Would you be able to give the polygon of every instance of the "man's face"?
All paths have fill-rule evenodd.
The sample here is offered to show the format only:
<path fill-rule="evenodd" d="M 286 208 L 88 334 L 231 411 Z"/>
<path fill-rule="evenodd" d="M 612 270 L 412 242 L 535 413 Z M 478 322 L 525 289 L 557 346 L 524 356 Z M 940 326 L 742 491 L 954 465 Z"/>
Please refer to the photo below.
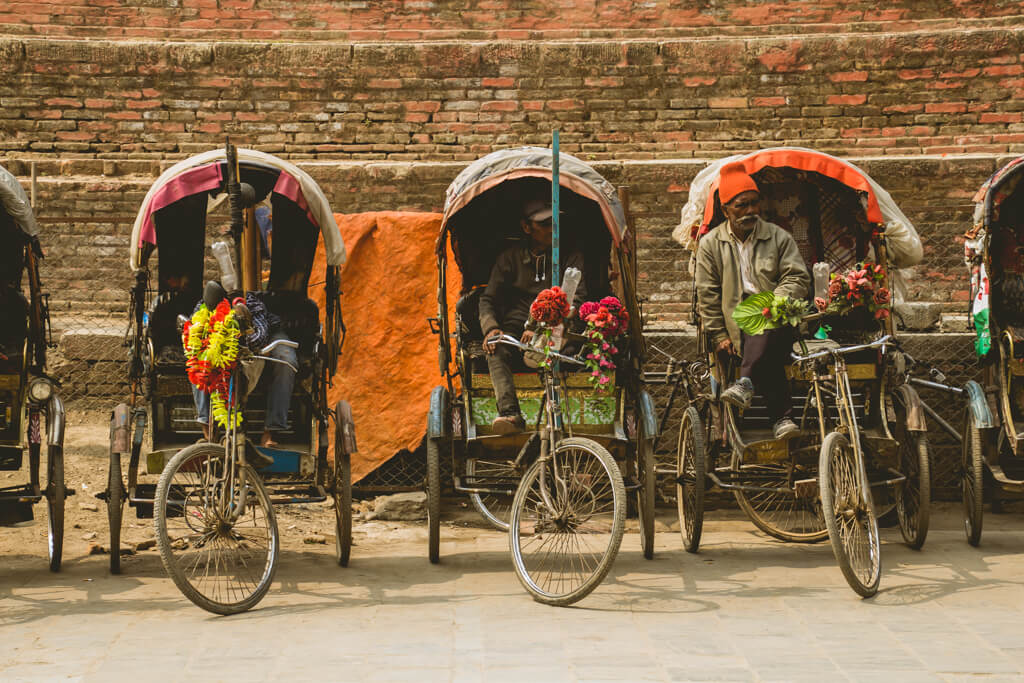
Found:
<path fill-rule="evenodd" d="M 537 247 L 551 247 L 553 227 L 551 217 L 541 221 L 536 221 L 529 219 L 524 219 L 523 224 L 524 231 L 530 239 L 532 244 Z"/>
<path fill-rule="evenodd" d="M 747 191 L 738 195 L 722 207 L 726 217 L 730 224 L 731 229 L 740 236 L 746 236 L 755 228 L 760 211 L 760 194 L 753 191 Z"/>

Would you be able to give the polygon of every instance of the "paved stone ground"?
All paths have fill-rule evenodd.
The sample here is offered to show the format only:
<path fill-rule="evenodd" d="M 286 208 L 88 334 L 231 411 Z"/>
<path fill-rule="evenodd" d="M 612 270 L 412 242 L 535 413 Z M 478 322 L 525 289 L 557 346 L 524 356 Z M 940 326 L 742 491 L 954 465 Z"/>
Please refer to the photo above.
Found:
<path fill-rule="evenodd" d="M 637 533 L 628 533 L 612 575 L 597 591 L 572 609 L 550 608 L 531 601 L 513 575 L 503 534 L 459 526 L 443 527 L 442 565 L 432 567 L 426 560 L 425 529 L 417 524 L 361 524 L 350 568 L 333 565 L 333 547 L 286 545 L 274 587 L 260 606 L 247 614 L 226 618 L 205 614 L 178 594 L 151 550 L 131 559 L 123 576 L 108 576 L 105 556 L 70 556 L 61 574 L 49 574 L 41 553 L 5 557 L 0 572 L 0 681 L 271 680 L 372 681 L 802 681 L 939 681 L 1024 679 L 1024 514 L 988 515 L 982 548 L 970 548 L 963 539 L 957 508 L 944 505 L 937 512 L 924 552 L 907 550 L 895 529 L 884 530 L 882 591 L 872 600 L 861 600 L 846 586 L 827 545 L 785 545 L 758 534 L 734 512 L 711 512 L 700 555 L 683 553 L 676 532 L 659 533 L 656 560 L 642 559 Z"/>

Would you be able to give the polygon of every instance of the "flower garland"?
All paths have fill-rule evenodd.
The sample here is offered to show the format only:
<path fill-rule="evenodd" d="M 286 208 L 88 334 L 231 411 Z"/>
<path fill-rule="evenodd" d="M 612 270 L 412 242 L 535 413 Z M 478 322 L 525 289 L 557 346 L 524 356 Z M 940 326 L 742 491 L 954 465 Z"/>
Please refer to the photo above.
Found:
<path fill-rule="evenodd" d="M 616 297 L 608 296 L 597 302 L 587 302 L 581 305 L 579 313 L 581 319 L 586 322 L 587 328 L 584 334 L 587 340 L 584 348 L 586 365 L 591 372 L 588 379 L 593 387 L 599 392 L 605 391 L 611 382 L 612 374 L 617 368 L 614 358 L 619 352 L 616 343 L 619 336 L 628 328 L 629 314 Z"/>
<path fill-rule="evenodd" d="M 218 424 L 227 429 L 231 420 L 230 410 L 238 391 L 231 392 L 230 382 L 231 374 L 237 363 L 241 330 L 227 299 L 221 301 L 212 313 L 204 302 L 184 326 L 182 340 L 186 358 L 186 369 L 189 381 L 201 391 L 209 392 L 211 397 L 211 414 Z M 235 414 L 233 427 L 238 427 L 242 422 L 241 414 Z"/>
<path fill-rule="evenodd" d="M 859 307 L 866 308 L 878 321 L 890 317 L 891 291 L 882 285 L 887 274 L 883 266 L 866 261 L 858 264 L 844 274 L 832 273 L 828 290 L 828 298 L 816 297 L 814 302 L 819 311 L 844 315 Z"/>

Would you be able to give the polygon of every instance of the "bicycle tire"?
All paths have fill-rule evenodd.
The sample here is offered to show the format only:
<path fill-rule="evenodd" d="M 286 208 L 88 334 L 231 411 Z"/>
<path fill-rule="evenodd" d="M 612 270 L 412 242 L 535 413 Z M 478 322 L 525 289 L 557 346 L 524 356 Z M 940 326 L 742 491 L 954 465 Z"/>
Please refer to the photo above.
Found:
<path fill-rule="evenodd" d="M 57 572 L 61 569 L 64 532 L 64 522 L 66 493 L 64 471 L 63 450 L 62 446 L 47 446 L 47 469 L 48 473 L 46 494 L 48 511 L 48 554 L 49 568 L 51 572 Z"/>
<path fill-rule="evenodd" d="M 897 518 L 901 533 L 907 546 L 918 551 L 924 544 L 929 530 L 931 494 L 930 467 L 930 459 L 927 439 L 924 433 L 900 429 L 899 441 L 900 472 L 908 478 L 897 494 L 896 507 Z M 899 410 L 897 410 L 897 424 L 906 425 L 906 421 L 900 422 Z"/>
<path fill-rule="evenodd" d="M 110 574 L 121 574 L 120 559 L 120 541 L 123 507 L 125 495 L 121 470 L 120 453 L 111 453 L 108 469 L 107 506 L 110 543 Z"/>
<path fill-rule="evenodd" d="M 965 424 L 962 448 L 962 461 L 963 475 L 961 483 L 962 497 L 964 509 L 964 523 L 967 540 L 970 545 L 975 547 L 979 546 L 983 530 L 984 456 L 982 434 L 969 408 L 965 408 Z"/>
<path fill-rule="evenodd" d="M 655 529 L 655 479 L 653 447 L 653 435 L 648 435 L 641 419 L 637 430 L 636 457 L 636 469 L 639 482 L 639 487 L 636 492 L 639 528 L 641 540 L 642 553 L 645 559 L 653 559 L 654 553 Z"/>
<path fill-rule="evenodd" d="M 879 532 L 870 497 L 870 489 L 861 496 L 857 466 L 853 456 L 853 450 L 844 434 L 833 431 L 825 437 L 820 452 L 819 475 L 820 492 L 825 522 L 835 558 L 849 586 L 862 597 L 870 597 L 876 594 L 880 582 L 881 568 Z M 857 506 L 853 508 L 849 505 L 851 497 L 857 499 Z M 866 510 L 861 507 L 864 497 L 868 504 Z"/>
<path fill-rule="evenodd" d="M 706 458 L 703 423 L 698 410 L 691 405 L 684 413 L 680 422 L 680 428 L 677 446 L 677 488 L 676 495 L 680 529 L 684 548 L 687 552 L 694 553 L 698 552 L 702 533 L 704 510 L 704 498 L 706 486 Z"/>
<path fill-rule="evenodd" d="M 209 529 L 210 524 L 217 522 L 211 517 L 208 521 L 199 516 L 200 508 L 191 514 L 187 506 L 189 490 L 208 490 L 204 482 L 196 480 L 188 490 L 184 482 L 174 483 L 176 474 L 185 472 L 191 463 L 202 464 L 207 460 L 225 462 L 224 446 L 199 442 L 180 451 L 165 466 L 157 486 L 154 507 L 154 522 L 158 549 L 165 568 L 180 591 L 197 606 L 215 614 L 228 615 L 246 611 L 260 602 L 269 590 L 277 565 L 280 548 L 277 525 L 272 505 L 262 481 L 251 466 L 246 465 L 246 478 L 250 486 L 250 497 L 245 507 L 253 506 L 254 523 L 257 517 L 254 505 L 260 506 L 265 522 L 266 549 L 263 559 L 263 567 L 251 590 L 232 591 L 232 600 L 210 597 L 185 576 L 184 565 L 175 559 L 177 537 L 172 541 L 168 527 L 168 519 L 182 518 L 184 526 L 183 533 L 196 530 L 189 524 L 203 524 Z M 238 568 L 247 569 L 245 559 L 229 566 L 230 558 L 218 556 L 213 571 Z M 209 540 L 223 541 L 223 534 L 235 532 L 236 524 L 226 528 L 218 523 L 217 535 Z M 182 503 L 169 506 L 169 498 L 172 487 L 177 495 L 183 495 Z M 188 550 L 190 536 L 184 536 L 182 551 Z M 207 580 L 211 566 L 209 558 L 205 564 Z M 208 506 L 201 509 L 204 515 L 210 511 Z M 192 565 L 198 569 L 201 559 Z M 258 539 L 259 533 L 251 538 Z"/>
<path fill-rule="evenodd" d="M 439 548 L 440 538 L 440 459 L 438 441 L 428 436 L 426 446 L 426 480 L 425 484 L 427 499 L 428 533 L 428 553 L 429 561 L 433 564 L 438 564 L 440 560 Z"/>
<path fill-rule="evenodd" d="M 510 520 L 509 537 L 510 549 L 517 578 L 535 601 L 554 606 L 568 606 L 587 596 L 600 584 L 608 573 L 620 548 L 625 527 L 626 505 L 625 485 L 618 467 L 608 450 L 590 439 L 574 437 L 561 440 L 549 459 L 539 459 L 530 466 L 517 489 Z M 550 466 L 561 467 L 566 481 L 574 483 L 572 492 L 567 485 L 562 493 L 553 489 L 549 495 L 559 496 L 563 508 L 579 503 L 579 513 L 560 520 L 550 519 L 539 490 L 541 468 Z M 561 554 L 567 557 L 559 566 L 570 567 L 574 573 L 579 566 L 590 571 L 585 576 L 580 572 L 580 579 L 565 590 L 551 590 L 552 583 L 543 580 L 540 569 L 558 565 Z M 607 536 L 608 541 L 591 569 L 583 552 L 561 552 L 574 543 L 573 549 L 582 547 L 587 533 L 576 533 L 583 525 L 592 522 L 593 535 Z M 524 558 L 524 549 L 528 551 L 533 540 L 541 541 L 540 564 Z M 603 497 L 611 495 L 611 507 L 596 520 L 597 505 Z M 545 535 L 557 538 L 550 546 L 561 550 L 543 552 Z M 574 452 L 585 453 L 590 466 L 581 468 L 580 457 L 573 458 Z M 596 487 L 592 482 L 597 475 L 607 479 L 607 483 Z M 564 537 L 572 534 L 572 541 Z"/>

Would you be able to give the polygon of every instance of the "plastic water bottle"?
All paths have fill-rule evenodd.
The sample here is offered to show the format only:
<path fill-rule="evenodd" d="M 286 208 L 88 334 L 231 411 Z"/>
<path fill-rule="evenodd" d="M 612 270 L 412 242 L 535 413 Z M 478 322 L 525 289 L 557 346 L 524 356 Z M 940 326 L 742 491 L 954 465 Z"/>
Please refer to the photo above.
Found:
<path fill-rule="evenodd" d="M 235 269 L 231 258 L 230 247 L 225 241 L 220 241 L 212 244 L 212 251 L 218 263 L 221 273 L 221 284 L 227 292 L 237 291 L 237 278 Z"/>
<path fill-rule="evenodd" d="M 812 267 L 814 287 L 814 297 L 828 300 L 828 292 L 831 268 L 827 262 L 817 262 Z"/>

